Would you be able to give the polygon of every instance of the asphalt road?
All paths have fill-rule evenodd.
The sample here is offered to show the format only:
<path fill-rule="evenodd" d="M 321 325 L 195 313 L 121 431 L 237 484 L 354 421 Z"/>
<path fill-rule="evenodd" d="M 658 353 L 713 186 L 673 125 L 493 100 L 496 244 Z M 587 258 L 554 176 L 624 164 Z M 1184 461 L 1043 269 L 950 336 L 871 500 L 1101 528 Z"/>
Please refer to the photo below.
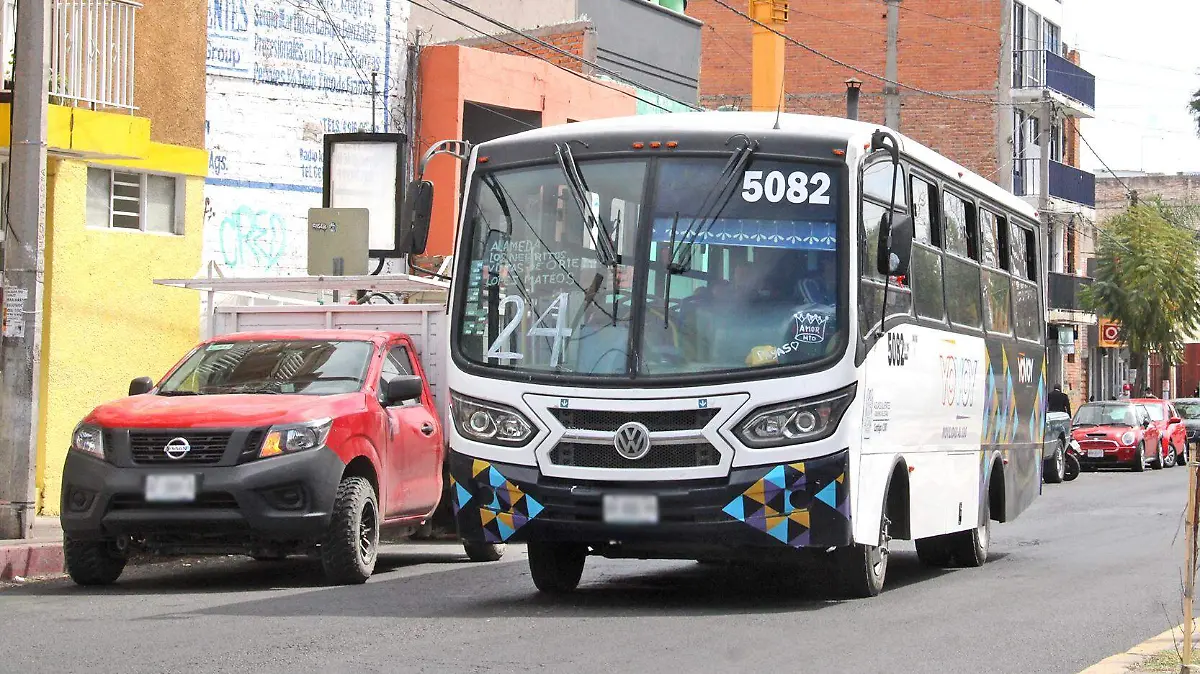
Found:
<path fill-rule="evenodd" d="M 469 564 L 456 545 L 389 546 L 372 581 L 357 587 L 321 587 L 319 573 L 302 561 L 262 564 L 236 557 L 130 568 L 118 586 L 98 590 L 78 588 L 61 578 L 0 590 L 0 671 L 5 672 L 474 672 L 735 672 L 992 672 L 1073 673 L 1179 623 L 1186 470 L 1172 469 L 1143 473 L 1084 474 L 1072 483 L 1045 486 L 1045 493 L 1016 523 L 994 526 L 991 561 L 979 569 L 925 570 L 908 543 L 893 555 L 886 590 L 876 599 L 841 602 L 825 599 L 779 572 L 744 573 L 680 562 L 590 561 L 579 593 L 568 600 L 549 600 L 534 593 L 521 549 L 511 547 L 503 561 L 490 564 Z"/>

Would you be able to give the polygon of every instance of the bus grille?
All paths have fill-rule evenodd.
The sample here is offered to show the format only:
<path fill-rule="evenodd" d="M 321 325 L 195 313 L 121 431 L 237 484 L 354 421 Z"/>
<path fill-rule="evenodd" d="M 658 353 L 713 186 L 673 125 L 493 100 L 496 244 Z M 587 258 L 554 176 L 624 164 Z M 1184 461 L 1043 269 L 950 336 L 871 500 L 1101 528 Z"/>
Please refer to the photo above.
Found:
<path fill-rule="evenodd" d="M 611 444 L 600 444 L 563 442 L 557 445 L 550 453 L 549 458 L 554 465 L 593 468 L 623 469 L 690 468 L 719 465 L 721 457 L 717 449 L 707 442 L 683 444 L 661 444 L 653 446 L 645 457 L 635 460 L 624 459 Z"/>
<path fill-rule="evenodd" d="M 553 408 L 550 413 L 567 429 L 614 432 L 624 424 L 630 422 L 640 422 L 651 432 L 698 430 L 704 428 L 715 416 L 719 410 L 710 408 L 699 409 L 641 412 Z"/>

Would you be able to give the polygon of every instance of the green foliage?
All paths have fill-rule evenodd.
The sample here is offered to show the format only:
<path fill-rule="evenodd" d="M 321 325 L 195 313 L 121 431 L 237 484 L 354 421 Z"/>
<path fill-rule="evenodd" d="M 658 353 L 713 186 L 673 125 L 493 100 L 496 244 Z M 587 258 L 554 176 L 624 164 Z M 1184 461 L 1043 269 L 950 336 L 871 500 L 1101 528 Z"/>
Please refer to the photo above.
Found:
<path fill-rule="evenodd" d="M 1199 127 L 1200 125 L 1200 90 L 1193 94 L 1189 107 L 1191 113 L 1196 119 Z"/>
<path fill-rule="evenodd" d="M 1195 232 L 1178 221 L 1183 211 L 1166 207 L 1157 200 L 1130 208 L 1109 220 L 1096 238 L 1097 245 L 1095 282 L 1083 292 L 1085 305 L 1098 314 L 1116 319 L 1121 323 L 1122 339 L 1135 355 L 1158 352 L 1167 362 L 1180 362 L 1185 341 L 1200 324 L 1200 253 Z"/>

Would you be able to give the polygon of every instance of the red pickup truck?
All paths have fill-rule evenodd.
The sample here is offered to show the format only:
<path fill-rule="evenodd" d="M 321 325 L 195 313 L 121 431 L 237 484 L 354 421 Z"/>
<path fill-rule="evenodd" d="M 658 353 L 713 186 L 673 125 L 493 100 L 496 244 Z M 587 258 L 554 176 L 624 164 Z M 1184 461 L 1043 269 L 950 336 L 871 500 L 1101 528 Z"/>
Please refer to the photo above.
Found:
<path fill-rule="evenodd" d="M 293 553 L 318 557 L 330 583 L 363 583 L 374 571 L 381 529 L 401 536 L 415 532 L 432 517 L 443 492 L 445 446 L 439 416 L 411 339 L 406 334 L 347 330 L 298 330 L 287 332 L 246 332 L 222 336 L 197 345 L 157 384 L 145 377 L 132 381 L 129 397 L 96 407 L 75 429 L 64 469 L 61 510 L 66 568 L 74 581 L 87 586 L 116 582 L 133 549 L 156 554 L 246 554 L 261 560 L 279 559 Z M 471 549 L 466 552 L 474 560 L 499 559 L 502 548 Z"/>

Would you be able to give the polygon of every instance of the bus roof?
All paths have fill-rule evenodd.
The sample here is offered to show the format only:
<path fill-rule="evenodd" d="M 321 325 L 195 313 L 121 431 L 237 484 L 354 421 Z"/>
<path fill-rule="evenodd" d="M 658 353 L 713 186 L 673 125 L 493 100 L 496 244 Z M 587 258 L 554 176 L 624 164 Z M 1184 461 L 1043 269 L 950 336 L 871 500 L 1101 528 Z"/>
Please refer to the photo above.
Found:
<path fill-rule="evenodd" d="M 681 131 L 733 133 L 755 131 L 764 134 L 776 133 L 814 135 L 848 145 L 853 140 L 866 140 L 875 130 L 888 128 L 883 125 L 832 117 L 785 113 L 779 116 L 780 130 L 775 132 L 776 112 L 721 111 L 639 115 L 585 121 L 540 128 L 508 136 L 486 143 L 492 145 L 539 140 L 550 142 L 571 140 L 582 136 L 612 132 L 623 133 L 665 134 Z M 900 140 L 902 152 L 930 168 L 952 177 L 988 198 L 1037 222 L 1037 211 L 1032 205 L 988 180 L 903 134 L 892 131 Z"/>

